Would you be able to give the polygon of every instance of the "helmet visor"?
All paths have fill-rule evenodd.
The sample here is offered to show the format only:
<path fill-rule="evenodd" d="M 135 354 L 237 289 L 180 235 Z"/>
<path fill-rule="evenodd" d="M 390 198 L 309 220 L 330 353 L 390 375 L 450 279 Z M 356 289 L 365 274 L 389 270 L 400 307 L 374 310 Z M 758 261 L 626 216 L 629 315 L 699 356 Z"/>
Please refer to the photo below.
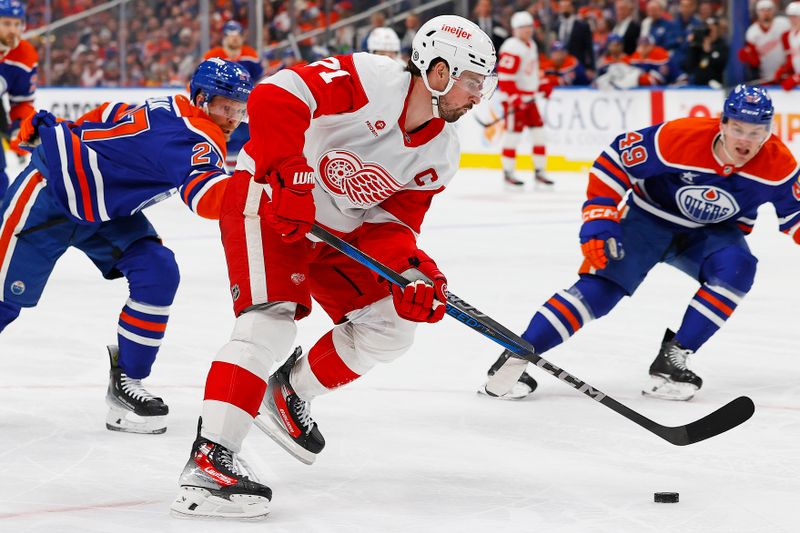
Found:
<path fill-rule="evenodd" d="M 497 74 L 493 73 L 487 76 L 469 71 L 463 71 L 459 77 L 452 77 L 454 82 L 452 87 L 457 87 L 471 95 L 483 99 L 489 99 L 497 86 L 498 81 Z"/>
<path fill-rule="evenodd" d="M 220 96 L 216 96 L 211 99 L 207 106 L 207 112 L 213 119 L 220 119 L 224 121 L 232 120 L 236 122 L 247 122 L 247 103 L 241 102 Z"/>

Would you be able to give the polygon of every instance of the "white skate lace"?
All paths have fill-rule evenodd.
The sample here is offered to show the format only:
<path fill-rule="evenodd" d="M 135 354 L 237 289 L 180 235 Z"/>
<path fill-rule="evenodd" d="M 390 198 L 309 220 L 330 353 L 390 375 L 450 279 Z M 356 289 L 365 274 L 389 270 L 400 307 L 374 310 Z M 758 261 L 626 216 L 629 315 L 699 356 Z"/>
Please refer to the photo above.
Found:
<path fill-rule="evenodd" d="M 687 365 L 688 357 L 693 354 L 693 350 L 683 349 L 676 346 L 671 346 L 668 352 L 667 356 L 670 361 L 672 365 L 681 370 L 688 370 Z"/>
<path fill-rule="evenodd" d="M 123 373 L 121 376 L 121 387 L 124 392 L 136 400 L 143 402 L 149 400 L 156 398 L 143 387 L 140 379 L 132 379 Z"/>
<path fill-rule="evenodd" d="M 305 401 L 296 396 L 295 395 L 294 410 L 299 422 L 307 431 L 311 429 L 313 424 L 313 420 L 311 419 L 310 410 L 308 406 L 308 402 Z"/>

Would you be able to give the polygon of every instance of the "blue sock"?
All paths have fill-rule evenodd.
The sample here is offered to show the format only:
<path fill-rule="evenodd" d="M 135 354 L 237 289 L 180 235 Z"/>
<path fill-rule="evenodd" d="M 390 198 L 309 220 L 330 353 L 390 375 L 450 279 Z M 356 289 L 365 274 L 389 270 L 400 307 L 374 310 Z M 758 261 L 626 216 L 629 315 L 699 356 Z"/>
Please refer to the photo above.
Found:
<path fill-rule="evenodd" d="M 156 241 L 149 239 L 143 239 L 130 246 L 115 266 L 124 274 L 128 281 L 130 293 L 130 297 L 120 313 L 118 325 L 119 365 L 128 377 L 135 379 L 143 379 L 149 375 L 165 333 L 170 307 L 173 301 L 179 282 L 178 268 L 171 251 Z"/>
<path fill-rule="evenodd" d="M 537 354 L 542 354 L 568 339 L 587 323 L 608 313 L 626 294 L 620 286 L 604 278 L 592 275 L 582 275 L 578 282 L 568 289 L 557 292 L 536 313 L 522 336 L 534 346 Z"/>
<path fill-rule="evenodd" d="M 704 284 L 696 293 L 688 306 L 681 325 L 676 335 L 676 340 L 685 348 L 696 352 L 725 322 L 733 312 L 743 296 L 723 287 Z"/>

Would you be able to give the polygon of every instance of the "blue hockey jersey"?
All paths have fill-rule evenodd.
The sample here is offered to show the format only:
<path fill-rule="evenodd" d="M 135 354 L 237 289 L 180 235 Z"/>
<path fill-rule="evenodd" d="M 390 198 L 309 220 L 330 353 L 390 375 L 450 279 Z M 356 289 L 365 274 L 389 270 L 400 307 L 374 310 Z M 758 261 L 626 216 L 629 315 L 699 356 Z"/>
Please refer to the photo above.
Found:
<path fill-rule="evenodd" d="M 620 135 L 602 152 L 591 168 L 587 193 L 589 198 L 604 196 L 620 202 L 628 190 L 633 189 L 627 201 L 628 206 L 645 211 L 678 228 L 697 228 L 705 225 L 736 223 L 745 234 L 752 230 L 759 205 L 773 203 L 779 218 L 779 229 L 800 243 L 800 166 L 784 144 L 774 135 L 770 136 L 757 155 L 740 168 L 722 164 L 713 153 L 713 145 L 719 135 L 719 118 L 683 118 Z"/>
<path fill-rule="evenodd" d="M 18 46 L 9 52 L 0 62 L 0 94 L 7 92 L 10 104 L 10 120 L 15 121 L 19 120 L 36 111 L 32 105 L 34 98 L 37 80 L 38 55 L 35 48 L 27 40 L 21 40 Z"/>
<path fill-rule="evenodd" d="M 70 218 L 78 223 L 98 223 L 137 212 L 176 193 L 180 193 L 182 200 L 196 213 L 207 218 L 217 218 L 228 175 L 223 169 L 225 158 L 225 140 L 221 129 L 201 110 L 193 105 L 182 95 L 171 97 L 151 98 L 138 107 L 122 103 L 106 103 L 73 122 L 60 122 L 54 127 L 39 127 L 42 143 L 34 153 L 33 162 L 46 178 L 55 195 Z"/>

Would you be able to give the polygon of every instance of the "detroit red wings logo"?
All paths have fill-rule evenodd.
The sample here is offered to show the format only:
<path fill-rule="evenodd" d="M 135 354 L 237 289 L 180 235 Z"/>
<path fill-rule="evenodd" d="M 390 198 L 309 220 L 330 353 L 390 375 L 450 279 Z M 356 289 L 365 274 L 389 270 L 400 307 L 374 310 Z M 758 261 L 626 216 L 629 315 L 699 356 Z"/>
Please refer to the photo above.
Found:
<path fill-rule="evenodd" d="M 364 208 L 376 205 L 390 196 L 402 187 L 384 168 L 377 164 L 369 162 L 363 162 L 356 154 L 343 150 L 331 150 L 323 155 L 318 164 L 319 174 L 325 186 L 333 195 L 347 198 L 354 206 Z"/>

